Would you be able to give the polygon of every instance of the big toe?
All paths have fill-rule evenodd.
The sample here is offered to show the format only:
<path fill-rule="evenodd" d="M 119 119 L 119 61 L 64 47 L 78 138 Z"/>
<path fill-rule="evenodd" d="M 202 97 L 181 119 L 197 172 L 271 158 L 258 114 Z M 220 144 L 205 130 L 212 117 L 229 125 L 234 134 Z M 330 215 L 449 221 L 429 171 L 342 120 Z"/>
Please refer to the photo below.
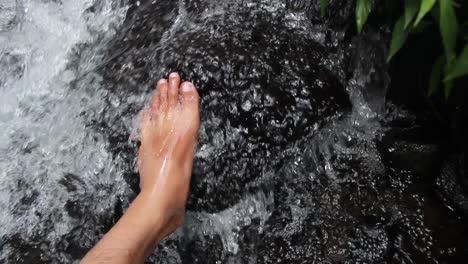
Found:
<path fill-rule="evenodd" d="M 196 138 L 198 129 L 200 124 L 199 101 L 199 95 L 194 85 L 190 82 L 185 82 L 180 86 L 181 108 L 185 126 L 188 126 L 188 131 L 191 131 Z"/>
<path fill-rule="evenodd" d="M 184 82 L 180 87 L 180 93 L 182 101 L 182 107 L 189 110 L 198 111 L 199 97 L 199 95 L 194 85 L 190 82 Z"/>

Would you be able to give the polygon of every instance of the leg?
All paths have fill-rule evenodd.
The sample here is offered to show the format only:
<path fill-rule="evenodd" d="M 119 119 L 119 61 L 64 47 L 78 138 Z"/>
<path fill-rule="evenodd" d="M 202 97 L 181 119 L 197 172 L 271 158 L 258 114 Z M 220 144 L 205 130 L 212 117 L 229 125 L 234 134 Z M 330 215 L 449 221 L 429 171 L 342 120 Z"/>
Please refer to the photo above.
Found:
<path fill-rule="evenodd" d="M 168 80 L 163 79 L 158 82 L 157 90 L 152 100 L 150 108 L 143 112 L 141 124 L 141 146 L 139 152 L 140 192 L 127 211 L 118 222 L 83 259 L 80 263 L 143 263 L 146 258 L 155 248 L 159 241 L 174 231 L 183 221 L 188 193 L 194 153 L 199 125 L 199 96 L 193 84 L 189 82 L 180 83 L 180 76 L 176 73 L 171 73 Z"/>

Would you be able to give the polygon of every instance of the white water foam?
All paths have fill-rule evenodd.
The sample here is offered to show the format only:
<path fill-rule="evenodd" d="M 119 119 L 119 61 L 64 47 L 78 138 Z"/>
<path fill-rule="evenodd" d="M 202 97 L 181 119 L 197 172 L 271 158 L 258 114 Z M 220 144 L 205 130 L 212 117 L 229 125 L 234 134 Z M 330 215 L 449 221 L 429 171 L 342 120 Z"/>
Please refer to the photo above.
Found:
<path fill-rule="evenodd" d="M 64 205 L 69 194 L 59 182 L 65 174 L 79 175 L 88 192 L 102 199 L 113 197 L 106 193 L 99 192 L 94 186 L 112 186 L 116 182 L 122 182 L 121 175 L 115 172 L 112 165 L 112 158 L 106 149 L 107 140 L 89 133 L 80 114 L 88 109 L 99 107 L 104 95 L 97 89 L 92 92 L 73 89 L 72 83 L 82 72 L 94 67 L 93 59 L 81 60 L 74 66 L 72 59 L 77 57 L 79 45 L 94 44 L 97 50 L 99 45 L 115 33 L 115 28 L 124 21 L 127 7 L 118 5 L 113 0 L 99 1 L 84 0 L 46 1 L 24 1 L 0 0 L 0 6 L 0 74 L 0 184 L 0 237 L 19 234 L 23 237 L 37 236 L 53 244 L 59 238 L 70 231 L 74 226 L 73 221 L 64 211 Z M 113 201 L 105 200 L 90 211 L 96 213 L 107 208 Z M 9 250 L 5 247 L 0 258 L 4 259 Z"/>
<path fill-rule="evenodd" d="M 93 73 L 92 87 L 73 86 L 76 79 L 93 70 L 101 59 L 99 51 L 114 34 L 116 29 L 124 21 L 127 7 L 113 0 L 97 1 L 90 0 L 36 1 L 22 1 L 0 0 L 0 126 L 2 130 L 0 134 L 0 212 L 0 238 L 8 238 L 18 234 L 25 240 L 38 239 L 37 244 L 47 242 L 49 258 L 69 263 L 70 257 L 56 251 L 54 245 L 79 225 L 82 230 L 82 244 L 89 248 L 96 237 L 95 232 L 99 227 L 82 226 L 82 222 L 68 215 L 65 210 L 66 202 L 74 195 L 81 195 L 91 202 L 86 214 L 109 216 L 108 211 L 112 209 L 118 196 L 128 194 L 128 187 L 122 177 L 123 171 L 108 150 L 108 139 L 86 127 L 86 122 L 81 114 L 85 112 L 101 112 L 106 105 L 105 101 L 110 95 L 99 87 L 100 77 Z M 186 224 L 173 236 L 178 239 L 201 239 L 205 236 L 219 236 L 226 252 L 237 254 L 239 246 L 237 240 L 240 229 L 250 225 L 252 220 L 258 219 L 261 227 L 270 215 L 269 207 L 273 202 L 272 194 L 265 195 L 261 192 L 256 195 L 249 196 L 232 207 L 217 213 L 188 212 Z M 76 175 L 70 177 L 84 185 L 72 194 L 61 183 L 65 175 Z M 6 244 L 0 254 L 0 262 L 20 253 Z M 189 236 L 180 236 L 182 230 L 191 230 Z M 130 104 L 133 99 L 128 98 L 117 103 Z M 149 95 L 143 94 L 136 100 L 140 103 Z M 87 45 L 94 45 L 91 49 L 82 49 Z"/>

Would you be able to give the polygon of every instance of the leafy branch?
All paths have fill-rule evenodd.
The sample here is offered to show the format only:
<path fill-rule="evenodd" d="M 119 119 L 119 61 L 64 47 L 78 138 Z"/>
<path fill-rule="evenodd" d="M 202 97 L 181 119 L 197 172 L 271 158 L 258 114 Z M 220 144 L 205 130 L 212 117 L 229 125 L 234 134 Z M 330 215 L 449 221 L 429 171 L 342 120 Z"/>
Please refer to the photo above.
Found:
<path fill-rule="evenodd" d="M 454 0 L 405 0 L 404 9 L 403 13 L 396 22 L 393 29 L 387 60 L 388 63 L 398 52 L 403 46 L 410 34 L 420 32 L 421 28 L 425 26 L 424 20 L 433 20 L 438 26 L 444 49 L 444 53 L 437 58 L 433 65 L 428 85 L 428 95 L 435 94 L 443 85 L 445 98 L 449 97 L 455 79 L 468 75 L 468 36 L 459 36 L 459 25 L 456 14 L 455 9 L 458 5 Z M 356 0 L 356 8 L 355 12 L 357 29 L 360 34 L 372 9 L 372 0 Z M 323 16 L 330 0 L 320 0 L 320 8 Z M 461 51 L 457 54 L 457 44 L 459 39 L 464 41 L 465 45 Z M 466 27 L 468 21 L 463 25 Z"/>

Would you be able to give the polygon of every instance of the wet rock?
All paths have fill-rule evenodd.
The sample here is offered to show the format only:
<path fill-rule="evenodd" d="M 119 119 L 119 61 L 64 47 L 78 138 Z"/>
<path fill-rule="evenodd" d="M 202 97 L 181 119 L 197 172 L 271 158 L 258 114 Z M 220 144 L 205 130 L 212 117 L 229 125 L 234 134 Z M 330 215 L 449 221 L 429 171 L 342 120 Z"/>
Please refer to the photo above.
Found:
<path fill-rule="evenodd" d="M 15 234 L 6 241 L 1 241 L 5 243 L 0 247 L 2 251 L 18 251 L 24 254 L 11 254 L 8 261 L 12 263 L 22 263 L 20 264 L 32 263 L 40 259 L 41 252 L 41 248 L 38 242 L 32 242 L 28 239 L 24 239 L 20 234 Z"/>
<path fill-rule="evenodd" d="M 81 179 L 80 177 L 76 175 L 71 173 L 68 173 L 64 175 L 64 177 L 58 182 L 62 185 L 63 185 L 68 192 L 77 192 L 79 188 L 80 190 L 80 192 L 83 193 L 85 188 L 85 184 Z"/>
<path fill-rule="evenodd" d="M 416 143 L 400 141 L 395 141 L 387 150 L 387 156 L 392 165 L 399 169 L 413 172 L 419 175 L 434 175 L 440 167 L 440 163 L 441 159 L 438 145 L 432 144 Z"/>
<path fill-rule="evenodd" d="M 385 60 L 386 48 L 381 36 L 377 34 L 371 34 L 367 35 L 360 35 L 354 38 L 350 46 L 351 57 L 349 61 L 349 68 L 353 70 L 353 75 L 348 84 L 348 88 L 353 101 L 358 102 L 361 100 L 366 104 L 354 104 L 354 107 L 361 108 L 360 111 L 365 113 L 367 117 L 372 117 L 371 113 L 380 113 L 384 112 L 385 104 L 385 97 L 387 93 L 390 78 L 387 72 L 387 64 Z"/>
<path fill-rule="evenodd" d="M 0 32 L 6 31 L 10 29 L 15 26 L 18 22 L 20 6 L 20 1 L 19 1 L 0 0 Z"/>
<path fill-rule="evenodd" d="M 445 161 L 442 167 L 440 175 L 436 180 L 436 184 L 438 188 L 438 192 L 439 194 L 445 202 L 466 214 L 468 213 L 468 193 L 467 178 L 465 169 L 464 164 L 464 153 L 460 153 L 462 154 L 452 156 Z"/>
<path fill-rule="evenodd" d="M 75 46 L 69 69 L 78 70 L 82 63 L 86 69 L 69 87 L 85 107 L 75 114 L 84 118 L 92 140 L 84 141 L 102 150 L 109 149 L 113 155 L 89 155 L 100 164 L 84 172 L 68 169 L 51 180 L 47 165 L 39 167 L 45 171 L 36 177 L 37 184 L 20 177 L 9 186 L 18 197 L 12 204 L 14 216 L 20 218 L 57 192 L 63 203 L 29 215 L 37 225 L 20 235 L 10 230 L 1 241 L 1 259 L 10 262 L 63 263 L 79 259 L 116 222 L 138 190 L 138 176 L 134 169 L 137 143 L 129 140 L 134 118 L 149 98 L 156 80 L 173 70 L 181 71 L 183 79 L 194 80 L 201 93 L 202 123 L 185 226 L 161 243 L 148 263 L 403 263 L 462 262 L 468 248 L 466 222 L 456 214 L 464 205 L 464 191 L 467 181 L 459 165 L 448 162 L 437 181 L 440 196 L 457 211 L 452 214 L 434 195 L 433 181 L 442 156 L 439 141 L 424 137 L 424 129 L 414 129 L 420 124 L 405 111 L 397 111 L 384 103 L 388 81 L 383 36 L 371 32 L 354 36 L 353 1 L 332 1 L 324 17 L 320 16 L 319 1 L 205 1 L 201 0 L 161 1 L 132 1 L 126 21 L 115 38 L 98 54 L 89 43 Z M 35 154 L 48 144 L 15 132 L 12 139 L 22 155 Z M 6 74 L 22 78 L 22 57 L 8 56 L 0 60 L 13 67 Z M 88 21 L 108 8 L 103 1 L 87 5 L 83 18 Z M 66 160 L 81 161 L 74 156 L 82 149 L 79 142 L 68 146 L 78 149 Z M 107 176 L 120 173 L 133 190 L 123 182 Z M 44 193 L 41 188 L 47 184 L 52 185 L 54 194 Z M 87 69 L 95 65 L 81 62 L 101 60 L 96 69 Z M 92 32 L 101 26 L 87 28 Z M 112 160 L 112 165 L 105 163 L 108 158 Z"/>
<path fill-rule="evenodd" d="M 3 70 L 0 73 L 0 88 L 6 87 L 6 83 L 8 78 L 12 78 L 17 79 L 21 78 L 24 73 L 25 69 L 24 57 L 19 54 L 15 54 L 14 52 L 4 51 L 0 51 L 0 66 Z"/>
<path fill-rule="evenodd" d="M 281 161 L 278 157 L 288 144 L 308 134 L 326 118 L 350 107 L 349 99 L 340 79 L 322 65 L 326 63 L 330 55 L 329 48 L 317 42 L 307 17 L 299 21 L 305 28 L 291 26 L 288 22 L 287 10 L 281 4 L 249 3 L 231 3 L 219 4 L 201 1 L 187 1 L 182 4 L 167 3 L 157 4 L 146 3 L 134 12 L 125 33 L 117 37 L 114 45 L 109 48 L 113 58 L 102 70 L 112 93 L 120 97 L 151 90 L 157 78 L 163 77 L 171 70 L 182 72 L 182 78 L 194 81 L 201 95 L 202 125 L 199 141 L 199 150 L 194 166 L 194 174 L 189 208 L 197 210 L 219 211 L 237 202 L 244 196 L 249 184 L 267 171 L 271 172 L 278 169 Z M 117 128 L 120 119 L 105 120 Z M 134 115 L 138 109 L 126 109 L 125 115 Z M 149 12 L 167 14 L 162 17 L 148 14 Z M 121 130 L 112 132 L 113 135 L 121 133 Z M 119 148 L 114 147 L 114 152 L 121 152 Z M 218 191 L 221 186 L 225 192 Z"/>

